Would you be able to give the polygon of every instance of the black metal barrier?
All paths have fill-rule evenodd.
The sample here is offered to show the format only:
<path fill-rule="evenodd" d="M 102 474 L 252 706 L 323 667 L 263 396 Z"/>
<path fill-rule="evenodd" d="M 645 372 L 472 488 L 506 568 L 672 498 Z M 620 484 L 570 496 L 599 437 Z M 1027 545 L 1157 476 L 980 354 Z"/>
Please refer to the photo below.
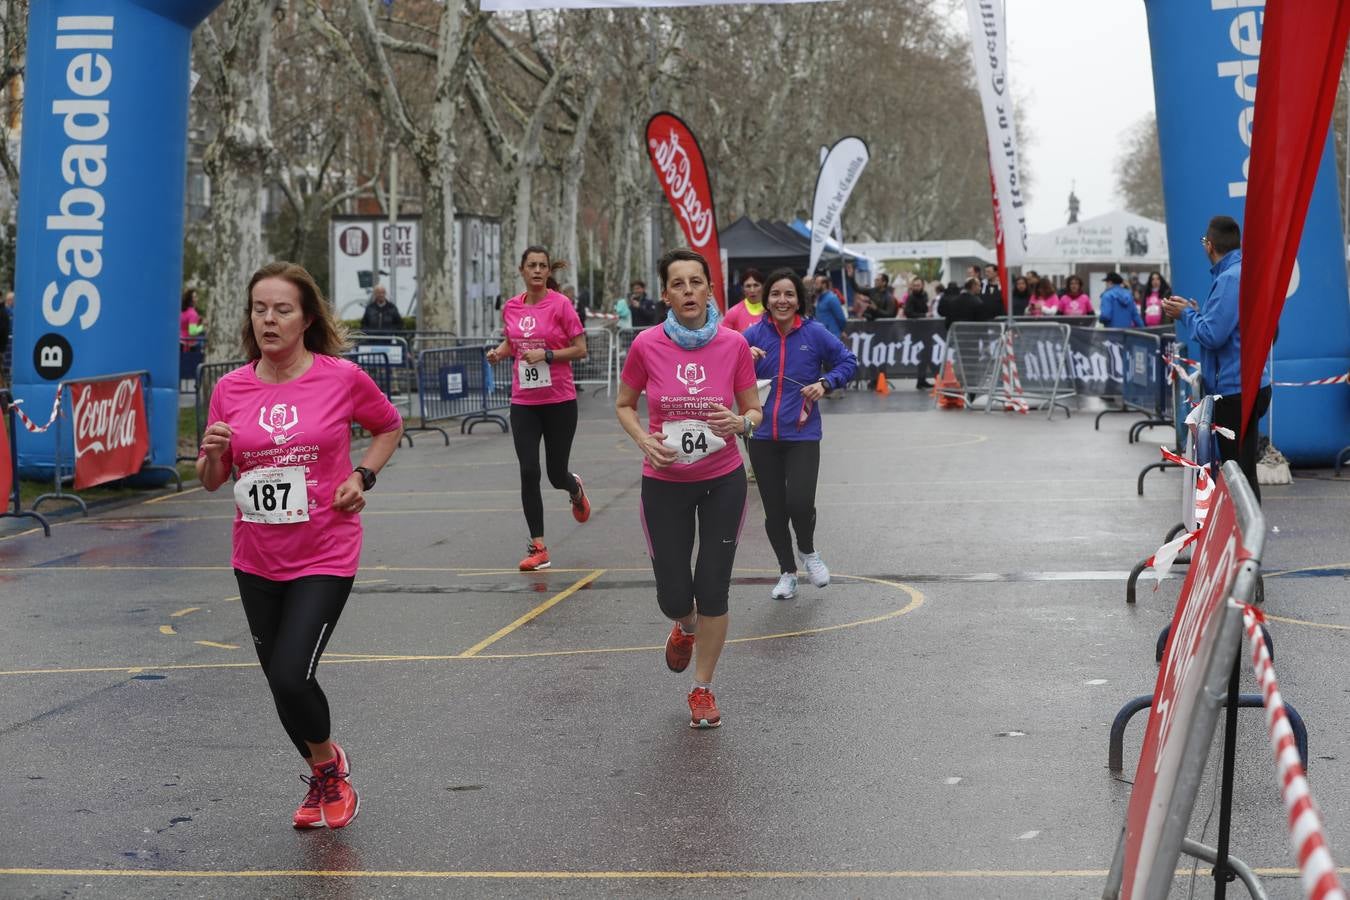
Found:
<path fill-rule="evenodd" d="M 1175 430 L 1175 447 L 1181 448 L 1186 446 L 1188 429 L 1186 422 L 1192 403 L 1190 387 L 1180 376 L 1173 376 L 1171 380 L 1171 385 L 1166 391 L 1167 400 L 1166 409 L 1170 410 L 1170 421 Z M 1144 479 L 1148 472 L 1155 470 L 1161 471 L 1179 467 L 1175 462 L 1164 460 L 1148 464 L 1141 469 L 1137 479 L 1137 496 L 1143 496 L 1144 488 Z M 1169 341 L 1165 340 L 1163 346 L 1163 352 L 1169 354 L 1174 360 L 1186 356 L 1187 346 L 1173 337 Z M 1166 363 L 1164 360 L 1164 384 L 1166 381 Z"/>
<path fill-rule="evenodd" d="M 343 358 L 352 361 L 366 373 L 389 401 L 397 407 L 393 390 L 392 367 L 386 352 L 352 352 L 344 354 Z M 409 447 L 415 446 L 406 426 L 399 442 L 406 440 Z M 353 422 L 352 428 L 359 431 L 359 425 Z"/>
<path fill-rule="evenodd" d="M 420 418 L 419 430 L 435 430 L 448 437 L 444 430 L 428 423 L 460 419 L 460 433 L 470 433 L 478 423 L 491 422 L 498 425 L 503 432 L 509 431 L 509 423 L 503 416 L 493 414 L 491 410 L 509 408 L 510 382 L 509 361 L 492 366 L 486 358 L 487 347 L 476 345 L 426 350 L 417 353 L 416 365 Z M 505 405 L 500 404 L 503 379 L 505 383 Z"/>
<path fill-rule="evenodd" d="M 17 434 L 18 418 L 12 406 L 13 398 L 8 390 L 0 390 L 0 415 L 4 418 L 6 425 L 1 430 L 8 432 L 3 439 L 8 441 L 11 470 L 11 496 L 7 498 L 0 498 L 0 518 L 30 518 L 36 520 L 41 526 L 46 537 L 51 537 L 51 528 L 46 518 L 34 510 L 23 510 L 22 506 L 18 460 Z"/>
<path fill-rule="evenodd" d="M 218 381 L 229 372 L 248 364 L 249 360 L 231 360 L 217 363 L 204 363 L 198 366 L 195 375 L 194 415 L 197 447 L 201 446 L 209 408 L 210 397 Z M 177 461 L 196 461 L 196 454 L 185 457 L 179 456 Z"/>

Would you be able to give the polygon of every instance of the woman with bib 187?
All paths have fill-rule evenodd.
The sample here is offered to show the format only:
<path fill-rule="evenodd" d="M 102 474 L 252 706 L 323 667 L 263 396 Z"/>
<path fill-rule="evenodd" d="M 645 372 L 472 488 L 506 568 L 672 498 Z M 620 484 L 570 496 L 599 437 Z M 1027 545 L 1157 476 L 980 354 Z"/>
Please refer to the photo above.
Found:
<path fill-rule="evenodd" d="M 364 371 L 339 355 L 347 346 L 346 335 L 309 273 L 293 263 L 276 262 L 260 268 L 249 281 L 241 338 L 250 363 L 223 376 L 211 394 L 208 421 L 195 467 L 207 491 L 219 489 L 237 467 L 232 562 L 245 615 L 283 727 L 312 770 L 307 795 L 292 819 L 295 828 L 344 827 L 360 808 L 346 752 L 332 739 L 329 704 L 316 679 L 316 667 L 349 596 L 363 543 L 360 512 L 379 471 L 397 448 L 402 432 L 401 415 Z M 351 466 L 350 425 L 354 420 L 373 435 L 357 467 Z"/>
<path fill-rule="evenodd" d="M 665 644 L 665 661 L 670 671 L 683 672 L 694 658 L 694 685 L 688 696 L 691 728 L 714 728 L 722 723 L 712 690 L 713 675 L 727 636 L 729 587 L 746 506 L 747 480 L 735 439 L 757 428 L 763 415 L 749 347 L 741 333 L 719 326 L 718 308 L 710 302 L 710 274 L 706 260 L 691 250 L 671 250 L 660 261 L 662 296 L 669 309 L 664 325 L 645 330 L 635 338 L 622 371 L 616 406 L 618 421 L 644 455 L 640 511 L 655 578 L 658 604 L 666 617 L 675 621 Z M 649 425 L 641 424 L 636 404 L 645 390 Z M 699 549 L 691 571 L 696 535 Z"/>
<path fill-rule="evenodd" d="M 547 249 L 533 245 L 523 252 L 519 270 L 527 285 L 527 291 L 508 300 L 502 311 L 504 340 L 486 354 L 491 363 L 513 356 L 510 422 L 520 471 L 522 503 L 529 533 L 526 555 L 518 565 L 521 571 L 547 568 L 552 564 L 544 540 L 544 523 L 539 446 L 543 440 L 548 478 L 554 489 L 567 491 L 576 522 L 587 522 L 591 508 L 580 477 L 569 471 L 569 456 L 578 421 L 577 395 L 570 362 L 584 360 L 588 354 L 584 329 L 570 300 L 557 290 L 551 274 L 555 266 Z"/>

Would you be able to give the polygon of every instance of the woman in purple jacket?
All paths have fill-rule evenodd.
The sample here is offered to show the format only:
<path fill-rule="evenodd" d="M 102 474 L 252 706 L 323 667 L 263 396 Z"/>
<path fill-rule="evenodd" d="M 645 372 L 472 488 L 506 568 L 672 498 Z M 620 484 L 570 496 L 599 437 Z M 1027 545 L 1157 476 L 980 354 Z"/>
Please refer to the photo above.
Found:
<path fill-rule="evenodd" d="M 788 600 L 796 596 L 797 570 L 788 523 L 795 534 L 802 562 L 813 585 L 823 588 L 829 584 L 829 571 L 814 546 L 815 498 L 820 459 L 821 417 L 817 402 L 827 391 L 843 387 L 851 380 L 858 364 L 855 355 L 821 324 L 798 315 L 805 292 L 803 282 L 793 270 L 784 269 L 774 272 L 765 283 L 765 316 L 744 333 L 756 362 L 756 376 L 771 379 L 770 391 L 764 406 L 764 418 L 749 443 L 749 451 L 758 479 L 757 484 L 765 514 L 766 533 L 779 561 L 781 576 L 771 595 L 774 599 Z"/>

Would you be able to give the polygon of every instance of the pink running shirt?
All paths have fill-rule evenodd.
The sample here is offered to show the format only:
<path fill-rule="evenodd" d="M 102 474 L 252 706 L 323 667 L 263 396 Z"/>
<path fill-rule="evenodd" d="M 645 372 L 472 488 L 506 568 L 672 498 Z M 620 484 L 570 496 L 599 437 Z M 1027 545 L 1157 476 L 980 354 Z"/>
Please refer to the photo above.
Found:
<path fill-rule="evenodd" d="M 1068 316 L 1085 316 L 1094 313 L 1090 296 L 1085 293 L 1072 298 L 1068 294 L 1059 296 L 1061 314 Z"/>
<path fill-rule="evenodd" d="M 748 343 L 739 332 L 721 326 L 707 346 L 694 350 L 685 350 L 675 344 L 659 325 L 639 333 L 628 353 L 621 376 L 623 382 L 634 390 L 646 392 L 649 433 L 662 433 L 662 425 L 669 420 L 697 419 L 706 421 L 715 402 L 736 411 L 735 394 L 756 385 L 754 366 Z M 735 471 L 742 464 L 735 437 L 727 439 L 726 446 L 691 464 L 674 464 L 658 471 L 644 458 L 643 475 L 665 481 L 694 482 L 717 478 Z"/>
<path fill-rule="evenodd" d="M 363 541 L 359 514 L 334 511 L 331 504 L 338 486 L 352 474 L 350 422 L 355 421 L 372 434 L 392 431 L 402 423 L 400 414 L 365 372 L 349 360 L 315 353 L 312 367 L 297 379 L 283 384 L 269 384 L 258 380 L 253 363 L 231 371 L 216 384 L 210 400 L 208 423 L 223 421 L 233 430 L 230 447 L 222 457 L 225 466 L 237 466 L 241 474 L 258 467 L 304 467 L 309 504 L 309 521 L 271 525 L 243 521 L 238 507 L 234 514 L 232 567 L 270 580 L 289 581 L 307 575 L 355 576 Z"/>
<path fill-rule="evenodd" d="M 728 310 L 722 320 L 722 326 L 743 333 L 750 327 L 762 320 L 764 313 L 763 307 L 758 315 L 751 313 L 745 302 L 741 301 Z"/>
<path fill-rule="evenodd" d="M 560 350 L 569 346 L 584 329 L 571 302 L 561 293 L 551 290 L 538 303 L 526 304 L 523 293 L 508 300 L 503 309 L 503 326 L 513 357 L 511 403 L 523 405 L 538 405 L 558 403 L 576 399 L 576 391 L 570 362 L 556 360 L 548 366 L 551 386 L 521 388 L 519 363 L 523 352 L 530 349 Z"/>

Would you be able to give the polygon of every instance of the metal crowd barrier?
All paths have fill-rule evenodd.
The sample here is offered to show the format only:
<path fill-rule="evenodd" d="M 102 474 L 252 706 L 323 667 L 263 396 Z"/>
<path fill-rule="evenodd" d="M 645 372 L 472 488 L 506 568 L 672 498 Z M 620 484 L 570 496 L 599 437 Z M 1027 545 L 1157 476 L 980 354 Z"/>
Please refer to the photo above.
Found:
<path fill-rule="evenodd" d="M 197 369 L 204 361 L 205 356 L 206 338 L 202 337 L 180 338 L 179 393 L 185 393 L 192 389 L 184 386 L 193 380 Z"/>
<path fill-rule="evenodd" d="M 606 329 L 590 329 L 585 331 L 588 355 L 586 359 L 572 364 L 574 383 L 579 388 L 593 385 L 597 392 L 603 387 L 608 397 L 613 389 L 615 373 L 614 366 L 613 339 L 610 331 Z"/>
<path fill-rule="evenodd" d="M 9 497 L 0 497 L 0 518 L 30 518 L 36 520 L 42 528 L 46 537 L 51 537 L 51 528 L 46 518 L 34 510 L 22 510 L 21 489 L 18 462 L 17 429 L 19 425 L 18 418 L 11 406 L 13 398 L 9 391 L 0 389 L 0 432 L 8 432 L 2 437 L 8 443 L 11 472 L 11 489 Z"/>
<path fill-rule="evenodd" d="M 386 352 L 382 351 L 377 353 L 352 352 L 344 354 L 343 358 L 352 361 L 366 373 L 390 402 L 410 419 L 412 415 L 411 406 L 411 396 L 407 394 L 397 395 L 393 394 L 393 381 L 392 368 Z M 406 440 L 410 448 L 415 445 L 406 427 L 400 441 Z M 360 430 L 360 426 L 353 422 L 351 427 L 355 430 Z"/>
<path fill-rule="evenodd" d="M 1174 421 L 1166 415 L 1168 394 L 1163 357 L 1164 336 L 1160 333 L 1134 330 L 1122 332 L 1125 362 L 1122 405 L 1125 409 L 1146 414 L 1148 418 L 1132 424 L 1129 433 L 1129 443 L 1138 442 L 1144 429 L 1159 426 L 1172 426 Z"/>
<path fill-rule="evenodd" d="M 952 325 L 947 334 L 948 355 L 958 385 L 944 387 L 940 381 L 936 396 L 964 399 L 969 395 L 992 397 L 996 389 L 1001 364 L 1000 350 L 1003 345 L 1005 325 L 1001 322 L 957 322 Z M 967 409 L 973 408 L 973 404 L 966 404 Z"/>
<path fill-rule="evenodd" d="M 357 334 L 350 336 L 354 354 L 385 353 L 390 367 L 390 377 L 391 396 L 409 395 L 416 389 L 417 377 L 415 365 L 416 359 L 410 347 L 408 338 L 391 334 Z"/>
<path fill-rule="evenodd" d="M 249 364 L 248 360 L 239 359 L 215 363 L 203 363 L 197 367 L 195 385 L 194 412 L 196 435 L 196 444 L 200 447 L 203 439 L 211 394 L 219 380 L 231 371 Z M 177 461 L 194 461 L 198 457 L 194 455 L 190 457 L 179 457 Z"/>
<path fill-rule="evenodd" d="M 1051 321 L 1034 322 L 1017 322 L 1004 340 L 1010 339 L 1013 358 L 1018 362 L 1017 371 L 1021 390 L 1012 392 L 1008 399 L 1019 397 L 1031 404 L 1048 410 L 1051 419 L 1056 408 L 1063 408 L 1068 416 L 1072 413 L 1063 401 L 1078 395 L 1074 380 L 1069 376 L 1069 359 L 1070 325 Z"/>
<path fill-rule="evenodd" d="M 495 422 L 505 433 L 510 428 L 506 419 L 490 411 L 510 407 L 510 360 L 503 360 L 494 366 L 487 362 L 485 346 L 480 345 L 426 350 L 419 353 L 416 358 L 420 420 L 416 430 L 439 431 L 448 440 L 448 436 L 443 429 L 428 423 L 460 419 L 460 433 L 472 433 L 473 427 L 482 422 Z M 505 380 L 505 405 L 500 404 L 502 376 Z"/>
<path fill-rule="evenodd" d="M 621 374 L 627 354 L 638 334 L 644 331 L 647 327 L 635 328 L 618 328 L 614 340 L 614 368 L 616 379 Z"/>

